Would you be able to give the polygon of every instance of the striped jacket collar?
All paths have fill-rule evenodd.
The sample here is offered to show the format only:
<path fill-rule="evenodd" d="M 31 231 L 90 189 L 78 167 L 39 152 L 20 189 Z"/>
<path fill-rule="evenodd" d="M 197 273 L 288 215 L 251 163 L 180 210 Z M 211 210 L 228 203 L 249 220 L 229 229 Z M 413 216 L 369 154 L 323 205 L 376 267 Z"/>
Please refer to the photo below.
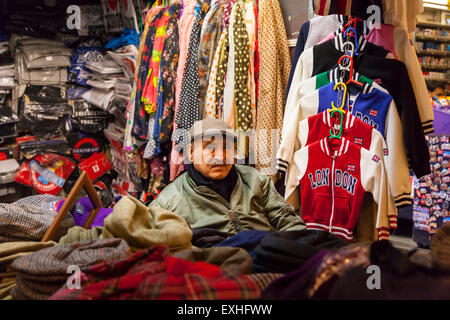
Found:
<path fill-rule="evenodd" d="M 336 67 L 328 72 L 328 78 L 330 82 L 336 84 L 341 81 L 340 78 L 340 71 L 339 67 Z M 371 85 L 368 83 L 364 83 L 361 92 L 364 94 L 370 93 L 375 89 L 373 85 Z M 361 74 L 357 72 L 354 72 L 352 79 L 358 82 L 361 75 Z"/>
<path fill-rule="evenodd" d="M 336 32 L 339 34 L 335 34 L 334 43 L 335 48 L 339 51 L 344 52 L 344 44 L 346 41 L 346 40 L 342 31 L 340 32 Z M 363 52 L 368 42 L 365 38 L 364 35 L 359 35 L 358 40 L 358 53 Z"/>
<path fill-rule="evenodd" d="M 336 149 L 333 153 L 330 148 L 328 137 L 323 138 L 325 139 L 320 140 L 320 145 L 322 152 L 331 157 L 333 156 L 337 156 L 338 157 L 343 155 L 347 153 L 349 147 L 350 141 L 346 139 L 343 136 L 340 140 L 340 145 L 337 150 Z"/>
<path fill-rule="evenodd" d="M 355 123 L 355 118 L 350 112 L 346 112 L 345 116 L 344 114 L 343 128 L 344 130 L 348 129 L 353 128 L 353 127 Z M 331 128 L 333 126 L 331 116 L 331 112 L 327 111 L 329 110 L 324 110 L 326 111 L 322 112 L 323 116 L 322 119 L 324 124 Z"/>

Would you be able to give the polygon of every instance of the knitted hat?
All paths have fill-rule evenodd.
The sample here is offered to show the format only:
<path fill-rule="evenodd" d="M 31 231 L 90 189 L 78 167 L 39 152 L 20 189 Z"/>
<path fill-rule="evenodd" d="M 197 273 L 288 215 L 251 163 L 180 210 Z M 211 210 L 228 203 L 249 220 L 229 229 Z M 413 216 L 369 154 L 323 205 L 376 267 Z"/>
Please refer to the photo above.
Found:
<path fill-rule="evenodd" d="M 67 234 L 60 239 L 58 243 L 58 245 L 63 245 L 78 242 L 92 241 L 100 238 L 100 236 L 103 230 L 103 227 L 97 227 L 99 226 L 94 227 L 91 229 L 85 229 L 81 227 L 77 226 L 75 226 L 68 230 Z"/>
<path fill-rule="evenodd" d="M 114 207 L 113 212 L 105 219 L 103 232 L 100 238 L 112 238 L 117 237 L 125 240 L 133 251 L 135 251 L 157 245 L 168 245 L 172 252 L 178 250 L 187 249 L 191 247 L 192 232 L 187 222 L 182 217 L 164 209 L 154 207 L 148 208 L 138 200 L 132 197 L 123 197 Z"/>
<path fill-rule="evenodd" d="M 430 248 L 433 264 L 438 269 L 446 271 L 450 271 L 450 222 L 446 222 L 438 231 L 437 234 L 433 237 Z"/>

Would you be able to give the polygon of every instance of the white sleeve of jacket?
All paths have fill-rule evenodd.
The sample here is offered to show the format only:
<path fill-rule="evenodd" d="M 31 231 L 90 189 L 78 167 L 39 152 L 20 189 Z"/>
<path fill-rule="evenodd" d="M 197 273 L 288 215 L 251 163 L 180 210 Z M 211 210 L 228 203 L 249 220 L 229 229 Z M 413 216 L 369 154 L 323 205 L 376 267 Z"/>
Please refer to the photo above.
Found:
<path fill-rule="evenodd" d="M 394 216 L 396 213 L 395 208 L 389 208 L 389 197 L 390 197 L 388 184 L 383 164 L 380 157 L 374 153 L 362 148 L 361 149 L 361 161 L 360 165 L 361 173 L 361 183 L 364 189 L 372 194 L 374 200 L 378 205 L 376 226 L 378 233 L 378 239 L 380 240 L 384 239 L 389 240 L 389 233 L 390 225 L 389 216 Z"/>
<path fill-rule="evenodd" d="M 392 99 L 386 119 L 385 129 L 385 133 L 387 149 L 384 153 L 385 155 L 386 170 L 388 175 L 388 180 L 390 184 L 392 194 L 394 195 L 395 202 L 397 207 L 411 206 L 411 199 L 410 195 L 411 191 L 411 183 L 407 155 L 406 148 L 402 132 L 402 126 L 394 100 Z"/>
<path fill-rule="evenodd" d="M 312 77 L 314 61 L 313 48 L 310 48 L 306 50 L 301 54 L 296 67 L 293 78 L 293 81 L 298 82 L 296 81 L 300 82 L 311 78 Z"/>
<path fill-rule="evenodd" d="M 395 49 L 400 61 L 404 63 L 408 72 L 411 83 L 413 88 L 422 125 L 425 134 L 429 134 L 434 132 L 433 124 L 434 116 L 434 112 L 430 101 L 426 84 L 415 50 L 411 44 L 406 30 L 399 28 L 394 28 L 394 35 Z"/>
<path fill-rule="evenodd" d="M 304 86 L 311 87 L 311 81 L 310 80 L 298 83 L 295 86 L 291 86 L 288 96 L 284 113 L 281 142 L 276 154 L 277 163 L 276 168 L 278 171 L 287 172 L 289 166 L 292 160 L 293 153 L 300 148 L 296 142 L 297 132 L 301 110 L 300 107 L 300 102 L 303 96 L 302 92 L 308 89 L 303 89 Z"/>
<path fill-rule="evenodd" d="M 395 184 L 395 179 L 393 179 L 395 174 L 394 167 L 388 167 L 387 164 L 388 157 L 387 148 L 385 140 L 380 132 L 374 128 L 373 128 L 372 132 L 372 136 L 370 150 L 372 152 L 379 156 L 382 159 L 389 186 L 389 191 L 390 195 L 389 200 L 389 207 L 392 212 L 397 212 L 396 216 L 389 216 L 390 224 L 390 229 L 397 229 L 397 219 L 398 213 L 396 209 L 395 197 L 392 191 L 392 186 L 394 182 Z"/>
<path fill-rule="evenodd" d="M 277 152 L 277 170 L 287 172 L 292 163 L 293 155 L 295 151 L 300 149 L 301 145 L 299 143 L 298 134 L 299 122 L 308 117 L 317 113 L 318 107 L 318 100 L 319 98 L 317 89 L 311 92 L 311 93 L 299 100 L 299 94 L 300 90 L 298 90 L 299 84 L 296 87 L 290 90 L 285 112 L 282 131 L 282 137 L 280 146 Z M 286 181 L 289 179 L 286 175 Z"/>
<path fill-rule="evenodd" d="M 308 162 L 309 154 L 308 145 L 307 147 L 302 148 L 294 153 L 293 160 L 293 165 L 291 165 L 289 169 L 288 178 L 286 184 L 285 199 L 291 198 L 290 197 L 299 184 L 299 182 L 303 177 L 306 171 Z"/>

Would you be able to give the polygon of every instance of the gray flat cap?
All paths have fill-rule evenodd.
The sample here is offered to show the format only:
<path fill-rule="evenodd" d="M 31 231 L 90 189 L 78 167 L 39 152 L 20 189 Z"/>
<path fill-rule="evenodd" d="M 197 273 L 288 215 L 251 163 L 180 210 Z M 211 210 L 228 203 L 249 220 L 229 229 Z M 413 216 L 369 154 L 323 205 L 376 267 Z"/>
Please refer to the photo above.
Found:
<path fill-rule="evenodd" d="M 235 135 L 234 131 L 229 124 L 221 120 L 216 119 L 212 118 L 208 118 L 195 122 L 192 126 L 189 131 L 190 139 L 191 142 L 199 138 L 210 136 L 219 135 L 225 135 L 236 140 L 237 136 Z"/>

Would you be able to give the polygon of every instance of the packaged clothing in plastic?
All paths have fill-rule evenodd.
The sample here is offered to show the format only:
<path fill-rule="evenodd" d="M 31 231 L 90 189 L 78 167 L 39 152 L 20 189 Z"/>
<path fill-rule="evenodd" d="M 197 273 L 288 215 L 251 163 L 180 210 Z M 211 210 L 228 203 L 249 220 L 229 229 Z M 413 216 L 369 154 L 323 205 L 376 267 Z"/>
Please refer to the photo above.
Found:
<path fill-rule="evenodd" d="M 29 160 L 36 156 L 40 154 L 50 153 L 54 153 L 62 155 L 70 155 L 70 148 L 67 141 L 63 139 L 54 139 L 50 140 L 33 140 L 25 141 L 17 145 L 17 148 L 19 152 L 19 159 L 25 159 Z"/>
<path fill-rule="evenodd" d="M 98 178 L 107 173 L 111 169 L 111 165 L 105 153 L 101 152 L 81 161 L 78 165 L 81 171 L 85 171 L 90 179 L 94 180 Z"/>
<path fill-rule="evenodd" d="M 70 81 L 75 82 L 81 85 L 87 85 L 87 81 L 90 73 L 85 64 L 101 60 L 102 54 L 102 48 L 98 47 L 78 47 L 73 53 L 70 59 L 71 64 L 69 68 L 69 77 Z"/>
<path fill-rule="evenodd" d="M 20 46 L 18 49 L 23 56 L 24 60 L 25 66 L 28 69 L 55 68 L 62 68 L 70 66 L 70 57 L 72 53 L 71 49 L 59 46 L 50 46 L 43 44 L 38 44 L 36 45 L 30 45 Z"/>
<path fill-rule="evenodd" d="M 91 70 L 103 75 L 112 74 L 119 74 L 123 73 L 121 68 L 111 57 L 107 56 L 102 56 L 104 57 L 96 61 L 90 61 L 86 63 L 86 67 Z"/>
<path fill-rule="evenodd" d="M 128 79 L 133 79 L 136 67 L 137 59 L 139 53 L 137 47 L 134 45 L 127 45 L 114 52 L 108 50 L 108 55 L 119 65 L 124 73 Z"/>
<path fill-rule="evenodd" d="M 55 195 L 59 193 L 64 185 L 67 179 L 75 168 L 75 164 L 71 160 L 66 157 L 55 154 L 43 154 L 35 157 L 29 161 L 25 161 L 21 166 L 15 177 L 15 181 L 21 184 L 32 186 L 40 193 L 45 194 L 43 193 Z"/>
<path fill-rule="evenodd" d="M 55 85 L 67 83 L 68 79 L 67 68 L 56 68 L 34 69 L 30 69 L 26 68 L 24 59 L 23 55 L 18 55 L 16 62 L 16 78 L 19 84 L 49 85 Z"/>
<path fill-rule="evenodd" d="M 96 88 L 93 88 L 82 95 L 83 99 L 92 104 L 106 111 L 113 97 L 114 93 L 114 91 L 108 91 Z"/>
<path fill-rule="evenodd" d="M 19 130 L 32 132 L 36 136 L 48 137 L 65 134 L 67 117 L 71 114 L 71 109 L 67 104 L 65 97 L 65 92 L 61 88 L 48 86 L 28 86 L 22 99 L 20 114 Z"/>
<path fill-rule="evenodd" d="M 16 136 L 16 124 L 19 120 L 17 116 L 10 107 L 0 105 L 0 139 Z"/>
<path fill-rule="evenodd" d="M 0 161 L 0 184 L 5 184 L 9 183 L 14 182 L 14 177 L 17 172 L 19 168 L 19 166 L 18 162 L 14 159 L 6 159 L 8 160 L 4 160 Z"/>
<path fill-rule="evenodd" d="M 105 111 L 94 106 L 88 102 L 84 100 L 69 100 L 68 103 L 72 108 L 71 122 L 74 128 L 75 129 L 81 131 L 90 133 L 94 133 L 102 130 L 107 127 L 108 117 L 108 113 Z"/>

